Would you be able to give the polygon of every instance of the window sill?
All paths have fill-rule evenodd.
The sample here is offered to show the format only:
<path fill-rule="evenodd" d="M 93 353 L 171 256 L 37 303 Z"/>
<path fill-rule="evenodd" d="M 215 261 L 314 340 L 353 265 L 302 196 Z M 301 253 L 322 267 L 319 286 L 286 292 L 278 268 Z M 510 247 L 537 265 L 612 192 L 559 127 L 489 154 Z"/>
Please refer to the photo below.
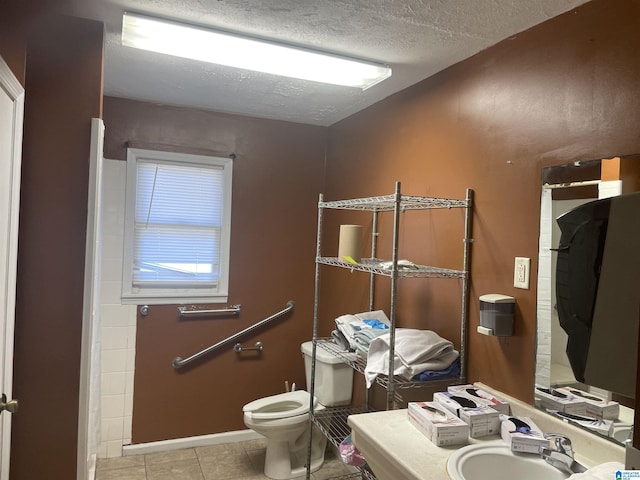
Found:
<path fill-rule="evenodd" d="M 226 304 L 228 300 L 228 294 L 209 294 L 197 295 L 187 294 L 183 295 L 172 293 L 154 295 L 144 294 L 122 294 L 121 299 L 122 305 L 140 305 L 144 304 L 149 305 L 186 304 L 219 304 L 217 303 Z"/>

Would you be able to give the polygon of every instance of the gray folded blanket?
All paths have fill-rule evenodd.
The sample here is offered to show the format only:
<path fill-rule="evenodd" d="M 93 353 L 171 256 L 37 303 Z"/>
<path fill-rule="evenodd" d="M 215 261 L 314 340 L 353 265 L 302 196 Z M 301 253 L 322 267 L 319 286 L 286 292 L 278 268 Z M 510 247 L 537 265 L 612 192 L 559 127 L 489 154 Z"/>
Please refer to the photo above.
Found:
<path fill-rule="evenodd" d="M 330 333 L 334 341 L 342 350 L 349 351 L 353 351 L 348 341 L 344 335 L 343 333 L 338 330 L 334 330 Z"/>
<path fill-rule="evenodd" d="M 387 330 L 371 329 L 363 329 L 358 331 L 353 334 L 353 338 L 355 343 L 356 349 L 360 351 L 365 354 L 367 354 L 369 350 L 369 347 L 372 341 L 379 336 L 389 332 Z"/>

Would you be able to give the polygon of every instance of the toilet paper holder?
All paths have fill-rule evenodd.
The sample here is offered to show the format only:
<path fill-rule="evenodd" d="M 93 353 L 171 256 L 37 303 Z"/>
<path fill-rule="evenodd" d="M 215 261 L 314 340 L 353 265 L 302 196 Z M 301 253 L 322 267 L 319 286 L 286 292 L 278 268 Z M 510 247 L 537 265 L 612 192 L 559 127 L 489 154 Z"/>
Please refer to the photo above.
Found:
<path fill-rule="evenodd" d="M 243 351 L 249 351 L 253 350 L 262 352 L 263 348 L 263 343 L 258 341 L 259 342 L 256 342 L 254 346 L 250 347 L 243 347 L 241 343 L 236 343 L 233 348 L 236 353 L 239 353 Z"/>

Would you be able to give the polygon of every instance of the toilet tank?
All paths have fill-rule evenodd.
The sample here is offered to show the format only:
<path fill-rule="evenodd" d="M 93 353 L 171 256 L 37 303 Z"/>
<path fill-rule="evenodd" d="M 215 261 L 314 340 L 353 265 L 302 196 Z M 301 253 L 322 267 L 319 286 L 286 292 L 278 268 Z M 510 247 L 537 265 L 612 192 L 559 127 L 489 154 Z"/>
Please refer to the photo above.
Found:
<path fill-rule="evenodd" d="M 347 405 L 351 403 L 353 375 L 353 369 L 339 358 L 326 351 L 321 347 L 316 347 L 316 364 L 314 396 L 322 405 L 330 407 Z M 301 344 L 301 350 L 304 358 L 307 389 L 310 390 L 311 380 L 312 349 L 313 347 L 312 340 Z"/>

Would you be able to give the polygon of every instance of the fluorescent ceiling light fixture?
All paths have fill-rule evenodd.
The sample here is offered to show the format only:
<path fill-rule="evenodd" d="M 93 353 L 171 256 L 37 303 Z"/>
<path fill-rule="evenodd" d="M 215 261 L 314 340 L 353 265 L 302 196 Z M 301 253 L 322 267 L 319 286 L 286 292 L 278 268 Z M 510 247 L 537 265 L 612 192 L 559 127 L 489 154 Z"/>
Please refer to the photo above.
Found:
<path fill-rule="evenodd" d="M 134 13 L 125 12 L 123 18 L 122 44 L 126 46 L 238 68 L 300 79 L 366 89 L 391 76 L 391 68 L 383 65 L 251 38 Z"/>

